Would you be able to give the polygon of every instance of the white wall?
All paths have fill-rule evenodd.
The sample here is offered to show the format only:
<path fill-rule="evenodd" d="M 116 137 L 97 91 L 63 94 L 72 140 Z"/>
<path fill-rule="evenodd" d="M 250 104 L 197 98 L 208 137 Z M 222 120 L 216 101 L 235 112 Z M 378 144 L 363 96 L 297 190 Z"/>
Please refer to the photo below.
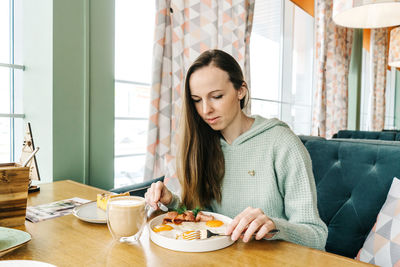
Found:
<path fill-rule="evenodd" d="M 22 36 L 16 36 L 16 41 L 20 46 L 21 49 L 20 54 L 16 51 L 17 56 L 21 56 L 21 60 L 15 60 L 26 66 L 25 71 L 21 74 L 22 78 L 23 100 L 23 110 L 25 114 L 25 122 L 30 122 L 32 129 L 34 138 L 35 146 L 40 147 L 40 151 L 37 155 L 38 167 L 42 182 L 51 182 L 53 170 L 52 167 L 53 149 L 52 136 L 52 86 L 53 82 L 52 75 L 52 24 L 52 13 L 53 5 L 51 0 L 22 0 L 15 3 L 20 7 L 16 9 L 16 27 L 21 27 L 22 31 Z"/>

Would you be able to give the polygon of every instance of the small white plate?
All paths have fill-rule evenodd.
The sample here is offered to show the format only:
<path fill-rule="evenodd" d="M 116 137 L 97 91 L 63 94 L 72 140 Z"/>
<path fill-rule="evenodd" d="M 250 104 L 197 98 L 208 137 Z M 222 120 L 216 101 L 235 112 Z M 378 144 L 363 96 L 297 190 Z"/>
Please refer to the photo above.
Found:
<path fill-rule="evenodd" d="M 83 204 L 75 208 L 74 209 L 72 213 L 75 216 L 81 220 L 92 223 L 106 224 L 106 212 L 103 210 L 97 207 L 97 204 L 95 200 L 94 202 L 90 202 L 85 204 Z"/>
<path fill-rule="evenodd" d="M 0 265 L 3 267 L 55 267 L 57 266 L 47 263 L 38 261 L 28 260 L 4 260 L 6 261 L 1 261 L 1 263 Z"/>
<path fill-rule="evenodd" d="M 152 230 L 154 226 L 162 224 L 163 219 L 167 214 L 162 214 L 152 219 L 147 225 L 149 230 L 150 235 L 150 239 L 156 244 L 162 247 L 173 250 L 177 251 L 188 252 L 204 252 L 218 250 L 229 246 L 234 243 L 229 236 L 224 236 L 213 238 L 206 239 L 202 240 L 179 240 L 164 236 L 157 233 Z M 217 213 L 207 212 L 202 212 L 207 215 L 212 215 L 217 220 L 223 221 L 225 224 L 229 224 L 232 220 L 232 219 L 226 216 Z"/>
<path fill-rule="evenodd" d="M 0 257 L 9 252 L 23 245 L 29 241 L 31 240 L 31 235 L 28 233 L 20 230 L 9 228 L 4 227 L 0 227 Z"/>

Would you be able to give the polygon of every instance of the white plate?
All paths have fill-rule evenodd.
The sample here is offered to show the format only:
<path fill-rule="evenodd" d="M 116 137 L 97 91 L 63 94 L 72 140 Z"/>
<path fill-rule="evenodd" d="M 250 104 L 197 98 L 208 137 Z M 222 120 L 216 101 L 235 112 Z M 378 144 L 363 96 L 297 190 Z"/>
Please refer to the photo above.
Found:
<path fill-rule="evenodd" d="M 28 233 L 20 230 L 9 228 L 4 227 L 0 227 L 0 257 L 9 252 L 23 245 L 29 241 L 31 240 L 31 235 Z"/>
<path fill-rule="evenodd" d="M 94 202 L 90 202 L 85 204 L 83 204 L 75 208 L 74 209 L 72 213 L 75 216 L 81 220 L 92 223 L 106 224 L 106 211 L 103 210 L 97 207 L 97 203 L 95 200 Z"/>
<path fill-rule="evenodd" d="M 163 236 L 157 233 L 152 230 L 154 226 L 162 224 L 163 219 L 167 214 L 162 214 L 152 219 L 148 224 L 149 231 L 150 235 L 150 239 L 156 244 L 162 247 L 173 250 L 177 251 L 188 252 L 204 252 L 218 250 L 229 246 L 234 243 L 229 236 L 214 237 L 209 239 L 199 240 L 179 240 L 168 237 Z M 213 215 L 216 220 L 224 221 L 224 223 L 228 224 L 233 220 L 226 216 L 220 214 L 209 212 L 202 212 L 208 215 Z"/>
<path fill-rule="evenodd" d="M 4 260 L 6 261 L 1 261 L 0 264 L 3 267 L 55 267 L 57 266 L 47 263 L 38 261 L 28 260 Z"/>

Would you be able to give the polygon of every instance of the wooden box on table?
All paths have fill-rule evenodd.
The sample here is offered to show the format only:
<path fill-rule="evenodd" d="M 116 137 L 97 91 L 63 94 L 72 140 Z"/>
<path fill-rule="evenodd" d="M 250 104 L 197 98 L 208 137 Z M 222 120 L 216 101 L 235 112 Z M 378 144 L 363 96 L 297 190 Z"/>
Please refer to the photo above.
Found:
<path fill-rule="evenodd" d="M 0 165 L 0 226 L 7 227 L 11 227 L 23 225 L 25 221 L 26 209 L 29 184 L 29 167 L 23 167 L 16 163 L 5 163 Z"/>

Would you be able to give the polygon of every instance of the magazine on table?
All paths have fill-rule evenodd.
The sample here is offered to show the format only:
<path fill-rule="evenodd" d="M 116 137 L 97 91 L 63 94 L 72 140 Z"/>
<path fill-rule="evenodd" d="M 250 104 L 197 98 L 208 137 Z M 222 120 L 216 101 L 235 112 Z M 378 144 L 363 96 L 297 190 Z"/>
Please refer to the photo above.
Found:
<path fill-rule="evenodd" d="M 27 207 L 26 214 L 26 220 L 30 221 L 34 223 L 49 219 L 71 214 L 74 208 L 81 205 L 92 201 L 80 198 L 76 197 L 73 198 L 67 199 L 54 202 L 35 206 L 31 206 Z"/>

